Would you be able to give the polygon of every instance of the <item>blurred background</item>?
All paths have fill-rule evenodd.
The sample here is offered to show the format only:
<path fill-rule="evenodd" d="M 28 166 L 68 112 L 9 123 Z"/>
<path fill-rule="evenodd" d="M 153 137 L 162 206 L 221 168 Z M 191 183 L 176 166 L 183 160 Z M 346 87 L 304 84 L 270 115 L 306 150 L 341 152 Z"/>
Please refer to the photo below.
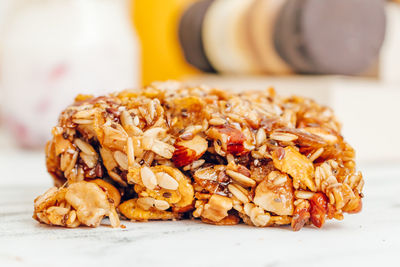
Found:
<path fill-rule="evenodd" d="M 9 181 L 6 175 L 0 175 L 0 183 L 49 183 L 44 164 L 44 145 L 59 114 L 79 93 L 99 95 L 109 92 L 146 85 L 153 81 L 178 80 L 188 84 L 206 84 L 234 91 L 251 89 L 262 90 L 272 86 L 280 93 L 286 95 L 296 94 L 311 97 L 323 104 L 332 107 L 343 124 L 343 135 L 356 149 L 359 162 L 363 164 L 388 165 L 400 165 L 399 119 L 400 115 L 400 1 L 366 0 L 164 0 L 0 0 L 0 170 L 21 172 L 19 181 Z"/>

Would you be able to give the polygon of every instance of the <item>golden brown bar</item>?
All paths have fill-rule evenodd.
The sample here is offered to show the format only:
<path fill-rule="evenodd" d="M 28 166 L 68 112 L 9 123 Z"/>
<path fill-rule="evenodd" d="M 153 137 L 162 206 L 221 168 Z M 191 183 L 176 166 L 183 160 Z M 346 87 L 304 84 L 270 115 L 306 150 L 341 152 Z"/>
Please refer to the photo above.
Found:
<path fill-rule="evenodd" d="M 125 91 L 99 97 L 80 95 L 75 99 L 75 103 L 62 112 L 57 126 L 53 128 L 53 138 L 46 146 L 46 160 L 49 173 L 53 176 L 56 186 L 35 200 L 34 218 L 43 223 L 68 227 L 76 227 L 80 225 L 97 226 L 106 215 L 114 228 L 120 225 L 119 218 L 125 218 L 136 221 L 200 218 L 203 222 L 219 225 L 229 225 L 241 222 L 259 227 L 290 224 L 295 231 L 308 224 L 322 227 L 326 219 L 343 219 L 343 213 L 355 213 L 361 210 L 363 181 L 361 173 L 356 171 L 353 148 L 340 135 L 340 125 L 330 109 L 319 105 L 312 100 L 299 97 L 280 98 L 272 89 L 261 92 L 245 92 L 239 95 L 207 87 L 185 87 L 175 82 L 153 84 L 140 90 Z"/>

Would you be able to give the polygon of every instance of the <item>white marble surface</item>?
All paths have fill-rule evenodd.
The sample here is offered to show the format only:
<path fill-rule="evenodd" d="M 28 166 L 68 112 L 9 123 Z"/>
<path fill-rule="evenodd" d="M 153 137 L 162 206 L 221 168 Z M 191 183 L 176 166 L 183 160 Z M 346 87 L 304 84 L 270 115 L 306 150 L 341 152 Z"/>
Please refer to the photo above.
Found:
<path fill-rule="evenodd" d="M 32 219 L 32 200 L 46 189 L 50 183 L 50 179 L 46 176 L 46 183 L 27 186 L 18 182 L 14 184 L 0 184 L 0 266 L 80 266 L 84 265 L 109 266 L 180 266 L 337 266 L 378 266 L 399 266 L 398 256 L 400 248 L 400 165 L 361 166 L 366 178 L 364 206 L 362 213 L 354 215 L 346 215 L 344 221 L 330 221 L 320 230 L 309 226 L 298 232 L 292 232 L 289 227 L 275 228 L 254 228 L 243 225 L 233 226 L 212 226 L 193 221 L 136 223 L 124 222 L 126 229 L 112 229 L 106 226 L 95 228 L 65 229 L 41 225 Z M 34 179 L 42 175 L 43 165 L 40 158 L 31 153 L 24 156 L 1 157 L 0 162 L 8 159 L 7 164 L 1 165 L 3 179 L 16 180 L 23 176 Z M 19 161 L 24 165 L 15 169 Z M 35 168 L 34 163 L 41 167 Z"/>

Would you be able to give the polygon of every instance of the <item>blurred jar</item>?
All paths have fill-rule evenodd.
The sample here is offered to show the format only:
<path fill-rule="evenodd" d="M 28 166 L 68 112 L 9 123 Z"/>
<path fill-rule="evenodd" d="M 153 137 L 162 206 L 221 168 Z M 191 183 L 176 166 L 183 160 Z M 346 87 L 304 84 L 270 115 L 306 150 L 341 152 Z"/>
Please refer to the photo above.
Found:
<path fill-rule="evenodd" d="M 131 0 L 133 11 L 133 22 L 136 28 L 141 43 L 142 51 L 142 82 L 146 85 L 156 80 L 180 79 L 185 76 L 200 73 L 185 61 L 178 39 L 178 27 L 181 14 L 186 7 L 196 0 Z"/>
<path fill-rule="evenodd" d="M 42 146 L 50 136 L 51 128 L 56 124 L 58 115 L 67 105 L 72 103 L 74 98 L 78 94 L 101 94 L 112 91 L 135 87 L 139 85 L 139 55 L 137 38 L 132 28 L 127 1 L 123 0 L 17 0 L 18 4 L 5 23 L 5 30 L 1 39 L 0 68 L 2 93 L 3 97 L 1 105 L 4 125 L 10 129 L 20 145 L 26 147 L 33 147 Z"/>

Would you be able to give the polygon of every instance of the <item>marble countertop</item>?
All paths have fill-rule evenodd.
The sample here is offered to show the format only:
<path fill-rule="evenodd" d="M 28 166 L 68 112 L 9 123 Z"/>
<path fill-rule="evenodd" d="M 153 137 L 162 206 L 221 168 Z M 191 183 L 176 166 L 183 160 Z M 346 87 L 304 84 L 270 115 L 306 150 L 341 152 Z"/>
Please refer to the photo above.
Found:
<path fill-rule="evenodd" d="M 287 266 L 337 266 L 342 265 L 365 266 L 399 266 L 398 255 L 400 248 L 400 164 L 382 165 L 361 165 L 366 181 L 363 213 L 352 215 L 346 215 L 343 221 L 328 221 L 321 230 L 311 227 L 307 227 L 298 232 L 291 231 L 290 227 L 272 228 L 255 228 L 244 225 L 230 226 L 215 226 L 203 224 L 197 221 L 157 222 L 141 223 L 123 222 L 127 229 L 113 229 L 105 225 L 94 229 L 89 228 L 67 229 L 41 225 L 32 219 L 33 199 L 39 194 L 43 193 L 50 185 L 50 179 L 45 173 L 42 158 L 30 153 L 22 157 L 18 154 L 5 155 L 0 152 L 0 169 L 2 170 L 0 188 L 0 266 L 79 266 L 83 265 L 110 266 L 128 265 L 135 266 Z M 42 179 L 40 183 L 34 183 L 38 177 Z M 16 167 L 21 163 L 24 167 Z M 4 184 L 4 180 L 12 181 Z"/>

